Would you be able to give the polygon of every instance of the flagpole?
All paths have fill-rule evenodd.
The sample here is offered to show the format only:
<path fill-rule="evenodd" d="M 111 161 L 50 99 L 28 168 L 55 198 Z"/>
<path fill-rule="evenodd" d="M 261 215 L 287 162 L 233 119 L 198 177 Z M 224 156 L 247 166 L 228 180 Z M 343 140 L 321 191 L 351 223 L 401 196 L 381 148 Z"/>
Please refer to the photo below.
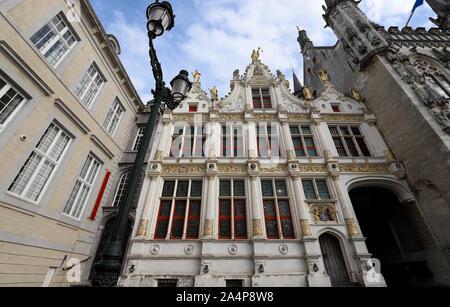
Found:
<path fill-rule="evenodd" d="M 412 11 L 410 16 L 405 26 L 406 27 L 408 27 L 409 23 L 411 20 L 415 11 Z"/>

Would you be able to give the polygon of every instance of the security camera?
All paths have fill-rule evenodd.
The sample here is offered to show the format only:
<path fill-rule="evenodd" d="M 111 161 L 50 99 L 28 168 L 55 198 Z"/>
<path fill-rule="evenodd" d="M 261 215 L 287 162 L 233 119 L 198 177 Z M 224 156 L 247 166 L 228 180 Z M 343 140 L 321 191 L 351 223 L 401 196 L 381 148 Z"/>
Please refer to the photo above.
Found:
<path fill-rule="evenodd" d="M 23 142 L 24 141 L 27 139 L 27 136 L 25 135 L 21 135 L 20 138 Z"/>

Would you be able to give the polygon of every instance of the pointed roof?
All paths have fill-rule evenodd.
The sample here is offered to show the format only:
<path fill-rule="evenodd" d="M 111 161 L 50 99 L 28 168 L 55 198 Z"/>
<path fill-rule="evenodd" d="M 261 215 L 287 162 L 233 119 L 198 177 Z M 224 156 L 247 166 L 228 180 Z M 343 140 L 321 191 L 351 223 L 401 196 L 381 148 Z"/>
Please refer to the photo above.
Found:
<path fill-rule="evenodd" d="M 301 83 L 296 75 L 294 69 L 293 72 L 293 76 L 294 90 L 294 94 L 297 95 L 302 95 L 303 91 L 303 87 Z"/>

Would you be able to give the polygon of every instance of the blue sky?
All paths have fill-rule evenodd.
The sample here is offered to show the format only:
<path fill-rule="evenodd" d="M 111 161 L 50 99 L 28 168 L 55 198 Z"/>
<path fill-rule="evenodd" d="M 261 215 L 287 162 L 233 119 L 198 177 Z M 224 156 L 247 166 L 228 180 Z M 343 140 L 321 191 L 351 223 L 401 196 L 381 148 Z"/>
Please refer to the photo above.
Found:
<path fill-rule="evenodd" d="M 269 66 L 272 72 L 280 69 L 290 81 L 293 67 L 298 76 L 302 80 L 303 69 L 300 48 L 297 42 L 297 25 L 305 29 L 316 46 L 334 45 L 337 39 L 329 28 L 324 29 L 325 23 L 322 17 L 325 0 L 171 0 L 175 15 L 175 28 L 156 39 L 155 44 L 158 56 L 163 68 L 165 81 L 168 85 L 172 79 L 182 68 L 191 72 L 197 69 L 202 73 L 201 81 L 203 89 L 209 94 L 209 89 L 216 85 L 219 90 L 219 97 L 223 97 L 229 93 L 233 71 L 238 68 L 242 75 L 251 60 L 250 56 L 253 49 L 262 47 L 261 61 Z M 121 59 L 144 103 L 151 99 L 151 90 L 155 85 L 149 61 L 148 50 L 148 40 L 146 30 L 146 7 L 154 1 L 147 0 L 90 0 L 106 31 L 116 36 L 121 44 Z M 394 26 L 404 27 L 416 0 L 363 0 L 359 6 L 372 20 L 385 27 Z M 436 17 L 426 2 L 423 6 L 419 7 L 410 23 L 410 27 L 433 27 L 428 17 Z"/>

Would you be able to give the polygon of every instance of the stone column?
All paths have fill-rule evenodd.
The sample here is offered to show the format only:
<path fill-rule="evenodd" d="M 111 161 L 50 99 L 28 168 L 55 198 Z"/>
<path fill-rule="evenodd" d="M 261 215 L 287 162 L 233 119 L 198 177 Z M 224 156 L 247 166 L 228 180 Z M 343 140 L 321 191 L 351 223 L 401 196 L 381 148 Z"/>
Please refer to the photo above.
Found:
<path fill-rule="evenodd" d="M 247 125 L 248 129 L 248 155 L 249 159 L 256 159 L 258 156 L 257 138 L 256 127 L 255 122 L 251 121 L 250 123 L 249 121 Z"/>
<path fill-rule="evenodd" d="M 345 221 L 347 228 L 348 233 L 351 237 L 352 236 L 360 234 L 356 226 L 356 224 L 348 203 L 343 190 L 341 184 L 339 180 L 339 175 L 332 175 L 332 177 L 339 202 L 340 202 Z"/>
<path fill-rule="evenodd" d="M 206 211 L 204 227 L 203 238 L 206 239 L 214 239 L 214 230 L 215 212 L 214 208 L 216 203 L 217 198 L 215 186 L 216 176 L 215 174 L 208 174 L 208 185 L 207 196 Z"/>
<path fill-rule="evenodd" d="M 258 177 L 256 176 L 250 176 L 251 189 L 252 203 L 252 218 L 253 234 L 253 238 L 263 238 L 264 236 L 263 232 L 263 228 L 262 207 L 260 201 L 259 202 L 260 198 L 257 181 Z"/>
<path fill-rule="evenodd" d="M 295 194 L 295 197 L 299 211 L 300 225 L 301 227 L 302 237 L 307 237 L 312 236 L 312 233 L 310 227 L 309 217 L 309 213 L 307 209 L 305 207 L 305 196 L 303 190 L 301 186 L 299 177 L 295 176 L 292 176 L 293 185 Z"/>
<path fill-rule="evenodd" d="M 170 138 L 170 131 L 172 127 L 172 123 L 164 120 L 163 124 L 163 128 L 159 142 L 158 149 L 156 152 L 154 160 L 156 161 L 160 161 L 164 157 L 164 153 L 167 148 L 167 146 L 171 139 Z"/>
<path fill-rule="evenodd" d="M 286 121 L 282 121 L 281 124 L 282 132 L 284 141 L 286 145 L 286 154 L 288 161 L 290 161 L 295 160 L 296 156 L 294 147 L 292 139 L 290 132 L 289 126 Z"/>
<path fill-rule="evenodd" d="M 333 151 L 330 149 L 332 148 L 328 142 L 326 142 L 326 138 L 325 138 L 322 126 L 322 122 L 318 120 L 316 120 L 315 119 L 314 124 L 316 128 L 317 134 L 323 150 L 324 152 L 324 156 L 327 162 L 333 159 Z"/>
<path fill-rule="evenodd" d="M 149 228 L 150 224 L 153 205 L 155 198 L 157 182 L 158 177 L 151 177 L 150 180 L 151 180 L 149 188 L 146 197 L 145 205 L 142 213 L 141 218 L 136 236 L 136 237 L 141 238 L 147 238 L 149 234 Z"/>

